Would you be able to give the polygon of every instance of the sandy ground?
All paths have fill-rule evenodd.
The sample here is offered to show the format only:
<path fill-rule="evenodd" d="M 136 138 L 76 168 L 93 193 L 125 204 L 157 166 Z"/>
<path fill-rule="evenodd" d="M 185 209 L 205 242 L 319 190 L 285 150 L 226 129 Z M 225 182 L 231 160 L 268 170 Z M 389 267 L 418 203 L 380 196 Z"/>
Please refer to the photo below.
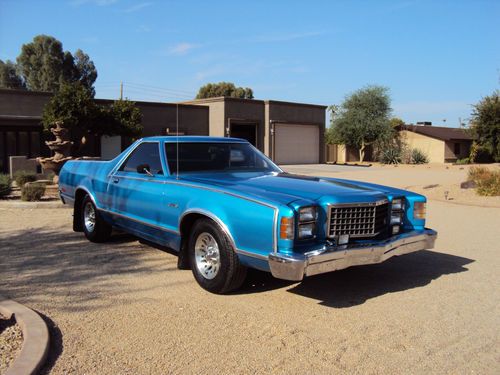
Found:
<path fill-rule="evenodd" d="M 21 350 L 23 340 L 22 331 L 19 325 L 17 325 L 14 318 L 7 319 L 2 315 L 0 313 L 0 374 L 4 374 Z"/>
<path fill-rule="evenodd" d="M 280 374 L 331 373 L 386 374 L 498 374 L 500 370 L 500 290 L 499 286 L 500 208 L 468 206 L 431 200 L 428 206 L 428 225 L 439 231 L 439 238 L 435 249 L 392 259 L 380 265 L 357 267 L 309 278 L 299 284 L 276 280 L 264 273 L 251 272 L 242 290 L 232 295 L 220 296 L 209 294 L 197 286 L 190 272 L 176 270 L 176 256 L 140 243 L 130 236 L 118 235 L 109 243 L 100 245 L 88 243 L 81 234 L 71 232 L 71 211 L 64 209 L 11 209 L 0 206 L 0 293 L 27 305 L 42 314 L 50 328 L 52 343 L 49 361 L 43 373 L 58 374 L 140 374 L 187 373 L 206 374 L 275 373 Z M 340 177 L 351 177 L 400 186 L 439 183 L 442 173 L 431 170 L 401 174 L 403 169 L 378 168 L 371 171 L 352 171 L 336 173 Z"/>

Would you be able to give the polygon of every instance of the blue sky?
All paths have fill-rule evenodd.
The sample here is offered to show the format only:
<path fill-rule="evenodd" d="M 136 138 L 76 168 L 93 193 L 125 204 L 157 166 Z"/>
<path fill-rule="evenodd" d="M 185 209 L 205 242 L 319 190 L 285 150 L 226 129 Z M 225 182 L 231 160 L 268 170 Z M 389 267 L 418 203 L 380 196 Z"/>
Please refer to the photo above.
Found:
<path fill-rule="evenodd" d="M 61 40 L 65 49 L 73 52 L 80 48 L 90 55 L 97 67 L 99 75 L 96 85 L 97 98 L 116 98 L 119 94 L 119 83 L 124 81 L 124 95 L 134 100 L 179 101 L 193 97 L 201 85 L 208 82 L 231 81 L 238 85 L 252 87 L 256 98 L 326 104 L 339 104 L 347 94 L 368 84 L 380 84 L 390 88 L 394 113 L 408 122 L 431 121 L 436 125 L 457 126 L 459 117 L 466 119 L 470 116 L 472 104 L 500 87 L 500 1 L 258 1 L 236 1 L 84 0 L 48 1 L 0 0 L 0 59 L 16 59 L 22 45 L 38 34 L 49 34 Z"/>

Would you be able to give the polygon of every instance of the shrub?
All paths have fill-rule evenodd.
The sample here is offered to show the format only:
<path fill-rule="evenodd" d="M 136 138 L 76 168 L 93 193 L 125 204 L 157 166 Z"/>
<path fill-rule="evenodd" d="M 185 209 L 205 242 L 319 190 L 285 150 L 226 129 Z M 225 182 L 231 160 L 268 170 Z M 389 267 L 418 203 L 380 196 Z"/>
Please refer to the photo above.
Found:
<path fill-rule="evenodd" d="M 429 162 L 427 155 L 422 151 L 418 149 L 413 149 L 411 152 L 411 164 L 425 164 Z"/>
<path fill-rule="evenodd" d="M 22 170 L 15 172 L 14 177 L 14 179 L 18 187 L 21 188 L 28 182 L 33 182 L 37 180 L 36 174 L 33 173 L 28 171 Z"/>
<path fill-rule="evenodd" d="M 470 158 L 464 158 L 462 159 L 458 159 L 455 163 L 455 164 L 460 165 L 470 164 Z"/>
<path fill-rule="evenodd" d="M 21 190 L 21 200 L 26 201 L 39 201 L 44 194 L 46 189 L 44 184 L 40 184 L 32 183 L 30 184 L 24 185 Z"/>
<path fill-rule="evenodd" d="M 474 182 L 476 186 L 476 190 L 479 195 L 486 196 L 500 196 L 500 171 L 494 171 L 484 167 L 473 167 L 469 169 L 468 180 Z"/>
<path fill-rule="evenodd" d="M 382 150 L 380 154 L 379 161 L 384 164 L 398 164 L 402 162 L 401 150 L 397 148 L 388 148 L 390 149 Z"/>
<path fill-rule="evenodd" d="M 483 146 L 476 144 L 478 143 L 473 143 L 470 153 L 469 158 L 471 162 L 478 163 L 489 163 L 493 162 L 493 159 L 491 155 L 487 149 Z"/>
<path fill-rule="evenodd" d="M 9 176 L 9 175 L 4 174 L 0 174 L 0 197 L 8 195 L 11 191 L 11 184 L 12 182 Z"/>

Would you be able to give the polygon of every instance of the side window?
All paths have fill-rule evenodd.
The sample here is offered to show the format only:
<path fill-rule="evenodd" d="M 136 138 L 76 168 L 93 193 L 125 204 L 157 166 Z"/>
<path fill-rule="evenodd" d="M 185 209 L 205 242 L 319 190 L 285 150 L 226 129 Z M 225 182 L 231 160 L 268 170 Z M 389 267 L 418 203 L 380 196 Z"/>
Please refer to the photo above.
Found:
<path fill-rule="evenodd" d="M 120 171 L 129 172 L 141 173 L 145 173 L 144 169 L 146 169 L 153 174 L 163 174 L 163 172 L 159 152 L 159 144 L 155 142 L 156 143 L 143 143 L 136 148 L 129 156 L 120 168 Z"/>

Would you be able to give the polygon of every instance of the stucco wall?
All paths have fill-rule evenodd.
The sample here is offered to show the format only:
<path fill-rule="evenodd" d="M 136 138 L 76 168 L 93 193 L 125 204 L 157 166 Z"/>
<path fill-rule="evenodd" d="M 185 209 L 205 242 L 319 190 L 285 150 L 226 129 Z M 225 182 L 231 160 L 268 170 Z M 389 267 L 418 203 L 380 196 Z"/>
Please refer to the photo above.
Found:
<path fill-rule="evenodd" d="M 424 152 L 429 158 L 429 162 L 434 163 L 443 163 L 445 160 L 445 143 L 444 141 L 433 138 L 405 130 L 400 131 L 401 135 L 408 145 L 410 149 L 418 149 Z"/>
<path fill-rule="evenodd" d="M 265 146 L 266 154 L 270 155 L 272 152 L 272 140 L 270 136 L 270 122 L 293 124 L 307 125 L 319 127 L 319 146 L 318 144 L 319 159 L 320 163 L 324 163 L 326 156 L 325 145 L 324 140 L 326 107 L 318 105 L 314 105 L 298 103 L 293 103 L 270 100 L 265 102 Z"/>
<path fill-rule="evenodd" d="M 52 94 L 48 93 L 23 91 L 0 89 L 0 115 L 21 116 L 41 116 L 45 104 L 49 101 Z"/>

